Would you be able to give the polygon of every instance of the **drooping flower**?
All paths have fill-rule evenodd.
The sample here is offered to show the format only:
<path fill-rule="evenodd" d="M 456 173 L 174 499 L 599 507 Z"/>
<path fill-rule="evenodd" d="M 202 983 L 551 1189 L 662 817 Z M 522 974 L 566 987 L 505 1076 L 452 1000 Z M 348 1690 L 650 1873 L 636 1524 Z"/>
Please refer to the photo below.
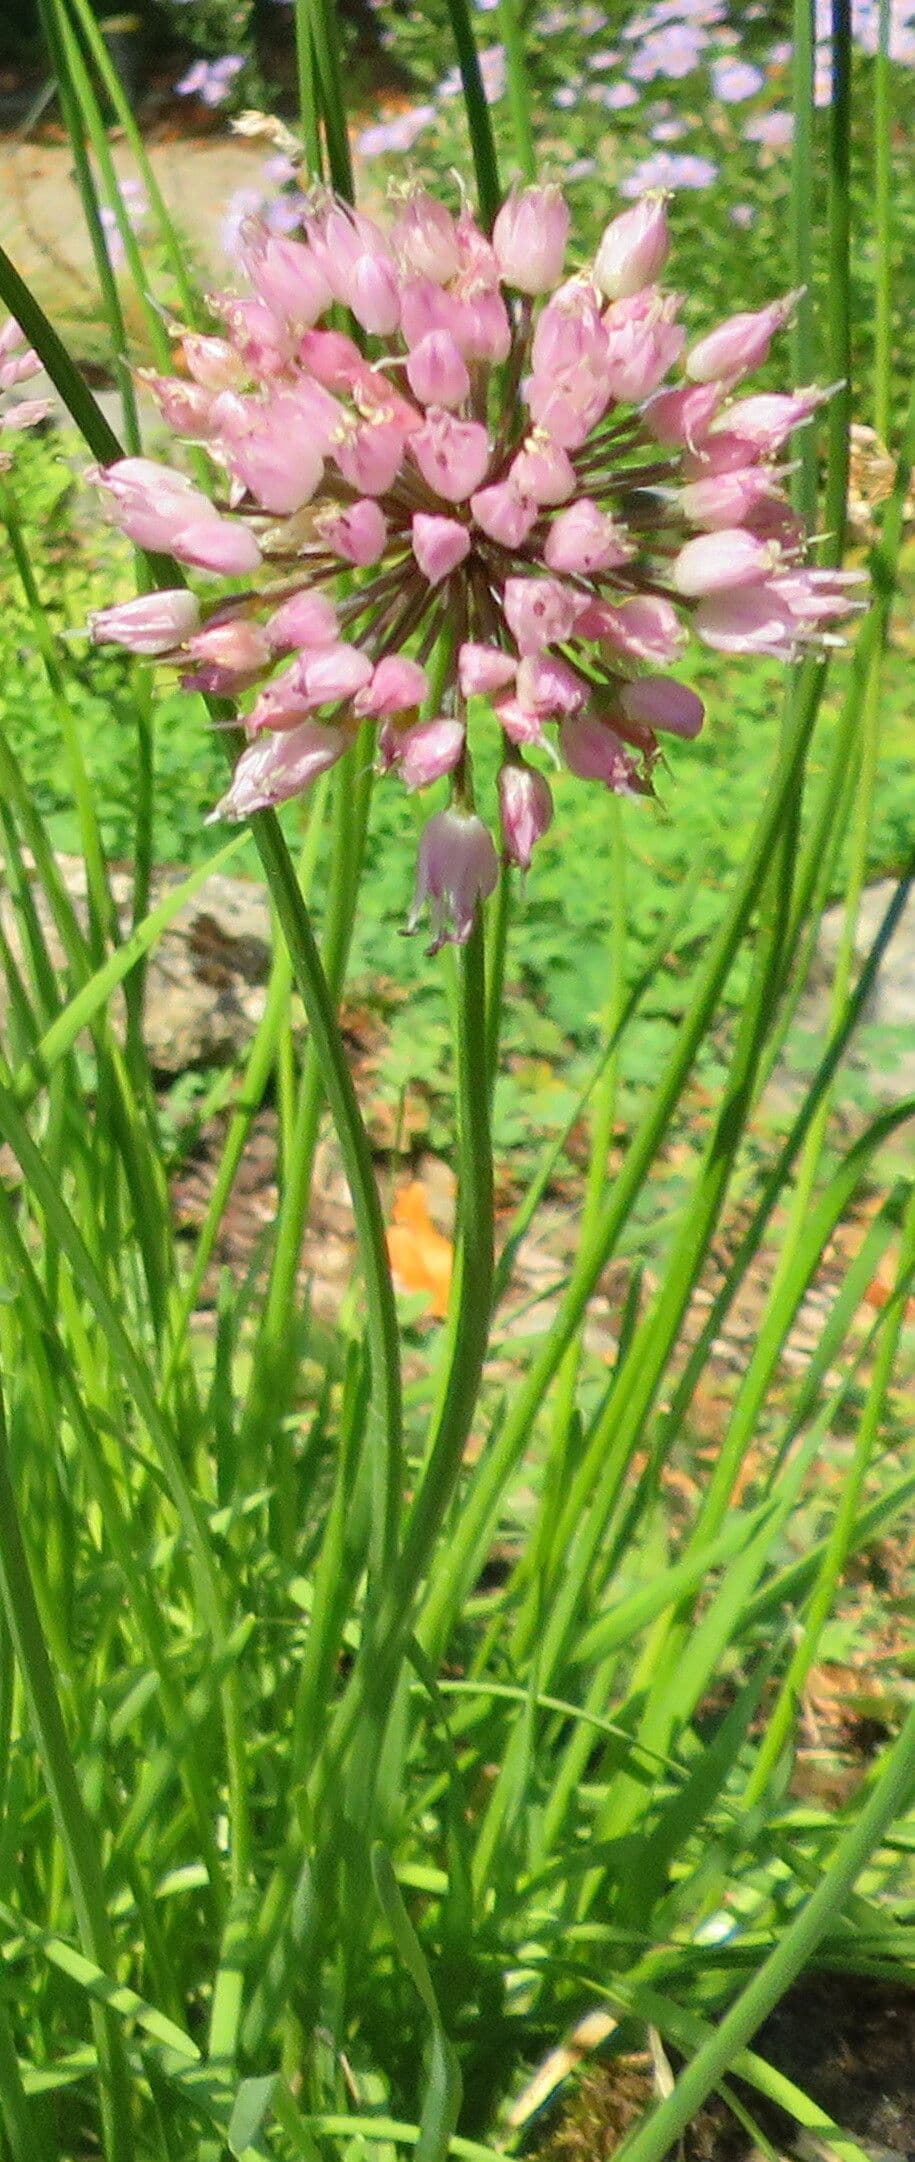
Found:
<path fill-rule="evenodd" d="M 169 466 L 130 458 L 96 475 L 118 524 L 140 545 L 246 584 L 207 609 L 177 590 L 100 612 L 91 633 L 178 666 L 183 683 L 236 698 L 249 741 L 216 815 L 241 819 L 300 793 L 373 723 L 380 769 L 413 792 L 439 783 L 450 795 L 423 832 L 411 926 L 429 909 L 435 942 L 465 939 L 498 874 L 497 845 L 474 796 L 474 752 L 480 728 L 499 732 L 497 835 L 504 858 L 524 868 L 554 815 L 551 795 L 533 752 L 626 797 L 651 795 L 661 735 L 696 736 L 703 703 L 671 673 L 691 628 L 715 650 L 786 655 L 827 643 L 853 603 L 843 574 L 809 569 L 777 460 L 792 429 L 810 419 L 826 392 L 734 396 L 735 385 L 764 359 L 796 296 L 729 320 L 687 348 L 678 295 L 661 288 L 670 242 L 665 193 L 651 192 L 608 224 L 591 266 L 563 278 L 569 214 L 556 188 L 527 188 L 511 195 L 488 238 L 464 206 L 457 215 L 419 188 L 401 193 L 389 231 L 318 192 L 299 197 L 294 238 L 261 219 L 244 224 L 239 249 L 252 291 L 214 296 L 223 335 L 184 334 L 181 375 L 149 381 L 168 424 L 205 448 L 216 474 L 209 493 Z M 349 305 L 362 343 L 324 322 L 332 305 Z"/>
<path fill-rule="evenodd" d="M 40 374 L 41 364 L 37 353 L 26 346 L 25 337 L 15 319 L 11 317 L 0 328 L 0 435 L 23 431 L 47 418 L 52 409 L 49 400 L 28 398 L 6 405 L 4 394 Z M 8 469 L 11 463 L 10 455 L 0 446 L 0 472 Z"/>

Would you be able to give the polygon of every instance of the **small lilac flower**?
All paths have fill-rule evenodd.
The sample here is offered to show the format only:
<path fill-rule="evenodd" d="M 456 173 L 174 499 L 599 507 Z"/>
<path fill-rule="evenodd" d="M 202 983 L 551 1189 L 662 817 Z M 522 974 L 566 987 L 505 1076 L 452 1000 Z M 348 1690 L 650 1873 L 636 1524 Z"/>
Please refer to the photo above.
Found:
<path fill-rule="evenodd" d="M 765 79 L 762 70 L 750 63 L 729 58 L 723 58 L 713 63 L 711 71 L 712 85 L 715 96 L 724 103 L 735 104 L 743 102 L 756 95 L 764 85 Z"/>
<path fill-rule="evenodd" d="M 624 80 L 619 81 L 600 88 L 600 101 L 607 110 L 615 111 L 628 109 L 639 103 L 639 92 L 635 84 Z"/>
<path fill-rule="evenodd" d="M 770 111 L 750 116 L 744 124 L 743 131 L 746 140 L 758 143 L 767 149 L 778 150 L 787 148 L 793 139 L 794 127 L 792 113 L 781 109 L 774 109 Z"/>
<path fill-rule="evenodd" d="M 464 205 L 457 215 L 419 188 L 402 195 L 389 229 L 317 192 L 288 194 L 291 233 L 278 232 L 263 206 L 238 236 L 249 292 L 212 296 L 221 334 L 182 333 L 183 373 L 145 376 L 170 426 L 207 449 L 220 474 L 214 500 L 180 471 L 148 459 L 124 459 L 96 476 L 119 526 L 140 545 L 245 584 L 206 609 L 179 590 L 97 615 L 91 633 L 177 668 L 182 683 L 233 697 L 249 741 L 217 815 L 240 819 L 301 793 L 373 725 L 378 767 L 411 791 L 444 784 L 451 797 L 423 834 L 412 925 L 428 903 L 436 942 L 465 939 L 498 874 L 498 850 L 475 801 L 478 736 L 497 737 L 498 837 L 504 859 L 525 868 L 553 813 L 546 781 L 521 759 L 532 744 L 576 775 L 629 797 L 651 794 L 660 734 L 694 737 L 703 721 L 701 700 L 672 673 L 690 630 L 714 650 L 792 656 L 831 643 L 851 608 L 850 575 L 809 568 L 804 535 L 784 495 L 780 449 L 828 393 L 815 388 L 735 398 L 733 384 L 764 359 L 792 301 L 735 316 L 687 346 L 679 297 L 662 285 L 670 242 L 665 187 L 714 173 L 703 161 L 655 155 L 628 186 L 633 202 L 607 226 L 593 261 L 562 277 L 570 216 L 556 188 L 527 188 L 509 197 L 489 239 Z M 32 370 L 15 330 L 0 331 L 0 391 Z M 349 306 L 370 341 L 366 352 L 326 320 L 333 304 Z M 680 26 L 708 27 L 718 0 L 678 0 Z M 642 37 L 671 20 L 656 4 Z M 426 665 L 434 651 L 451 657 L 435 675 Z"/>
<path fill-rule="evenodd" d="M 718 175 L 718 166 L 712 161 L 690 153 L 677 154 L 658 152 L 633 169 L 621 184 L 620 191 L 625 197 L 636 198 L 653 189 L 701 189 L 711 185 Z"/>
<path fill-rule="evenodd" d="M 358 154 L 366 159 L 387 155 L 399 155 L 409 152 L 422 134 L 435 120 L 435 107 L 430 104 L 420 104 L 403 114 L 384 122 L 376 123 L 362 130 L 356 138 L 355 147 Z"/>
<path fill-rule="evenodd" d="M 208 107 L 212 109 L 223 103 L 230 94 L 233 81 L 246 64 L 244 55 L 228 54 L 211 61 L 202 59 L 194 63 L 174 86 L 177 94 L 184 96 L 196 95 Z"/>

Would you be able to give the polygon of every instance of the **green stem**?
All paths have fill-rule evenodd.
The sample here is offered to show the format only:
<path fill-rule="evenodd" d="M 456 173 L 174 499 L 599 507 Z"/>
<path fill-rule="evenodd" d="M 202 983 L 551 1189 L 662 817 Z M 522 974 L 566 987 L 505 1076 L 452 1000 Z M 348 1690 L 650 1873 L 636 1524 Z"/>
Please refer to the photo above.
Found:
<path fill-rule="evenodd" d="M 814 200 L 816 177 L 813 138 L 814 112 L 814 0 L 793 0 L 793 54 L 792 71 L 793 129 L 789 217 L 790 221 L 791 286 L 804 289 L 797 305 L 791 336 L 791 363 L 795 384 L 811 383 L 816 375 L 816 350 L 813 323 L 813 237 L 815 229 Z M 815 424 L 800 430 L 793 450 L 799 462 L 792 481 L 792 499 L 809 532 L 815 527 L 817 507 L 817 470 Z"/>
<path fill-rule="evenodd" d="M 829 403 L 826 482 L 824 512 L 827 539 L 824 559 L 837 564 L 841 561 L 845 535 L 849 466 L 849 428 L 852 410 L 850 253 L 851 41 L 851 0 L 832 0 L 832 94 L 830 112 L 828 214 L 828 299 L 827 322 L 829 380 L 841 384 Z"/>
<path fill-rule="evenodd" d="M 506 57 L 506 79 L 516 161 L 525 182 L 534 182 L 537 170 L 537 155 L 532 120 L 534 105 L 533 87 L 527 63 L 525 41 L 518 0 L 499 0 L 499 28 Z"/>
<path fill-rule="evenodd" d="M 502 199 L 494 134 L 484 90 L 469 7 L 466 0 L 446 0 L 457 52 L 470 136 L 481 221 L 487 231 L 491 230 Z"/>
<path fill-rule="evenodd" d="M 312 37 L 310 0 L 295 0 L 294 13 L 297 77 L 299 100 L 299 114 L 309 176 L 316 181 L 323 180 L 324 166 L 318 110 L 314 46 Z"/>
<path fill-rule="evenodd" d="M 889 56 L 889 40 L 891 24 L 891 0 L 880 0 L 878 51 L 875 70 L 874 121 L 875 267 L 874 427 L 881 444 L 888 444 L 891 424 L 892 386 L 892 72 Z"/>
<path fill-rule="evenodd" d="M 347 115 L 340 60 L 340 39 L 335 0 L 309 0 L 309 13 L 326 140 L 330 181 L 337 195 L 346 202 L 355 202 L 355 190 L 348 136 Z"/>
<path fill-rule="evenodd" d="M 17 1656 L 59 1840 L 65 1857 L 80 1937 L 86 1954 L 115 1981 L 115 1957 L 106 1908 L 101 1861 L 72 1756 L 39 1617 L 9 1469 L 5 1410 L 0 1392 L 0 1590 Z M 116 2015 L 103 2007 L 93 2006 L 92 2017 L 101 2074 L 101 2105 L 107 2162 L 130 2162 L 133 2154 L 128 2068 Z"/>

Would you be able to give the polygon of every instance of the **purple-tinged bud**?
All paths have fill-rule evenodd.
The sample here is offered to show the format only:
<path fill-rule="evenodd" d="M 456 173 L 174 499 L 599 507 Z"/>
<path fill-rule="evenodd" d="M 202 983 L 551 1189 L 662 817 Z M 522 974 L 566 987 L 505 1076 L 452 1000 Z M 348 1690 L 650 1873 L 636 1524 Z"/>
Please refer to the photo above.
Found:
<path fill-rule="evenodd" d="M 440 285 L 447 285 L 461 269 L 461 251 L 456 224 L 447 207 L 422 189 L 413 189 L 409 194 L 392 226 L 391 239 L 405 271 L 411 275 L 426 278 Z"/>
<path fill-rule="evenodd" d="M 629 795 L 643 792 L 637 767 L 619 738 L 606 723 L 593 715 L 574 715 L 563 720 L 560 730 L 560 746 L 563 758 L 570 771 L 582 778 L 599 781 L 614 793 Z"/>
<path fill-rule="evenodd" d="M 454 770 L 463 755 L 465 740 L 464 724 L 451 717 L 439 716 L 428 721 L 419 723 L 401 733 L 398 739 L 396 763 L 405 786 L 411 792 L 428 786 Z"/>
<path fill-rule="evenodd" d="M 537 505 L 520 494 L 511 479 L 474 492 L 470 506 L 475 522 L 487 536 L 505 548 L 514 549 L 522 546 L 537 521 Z"/>
<path fill-rule="evenodd" d="M 524 704 L 516 697 L 512 696 L 497 701 L 493 710 L 497 719 L 510 743 L 517 746 L 536 744 L 546 750 L 547 744 L 543 732 L 543 714 Z"/>
<path fill-rule="evenodd" d="M 372 498 L 360 498 L 342 510 L 322 512 L 316 522 L 316 529 L 324 545 L 343 560 L 357 567 L 365 567 L 377 561 L 384 552 L 387 536 L 387 522 L 378 504 Z"/>
<path fill-rule="evenodd" d="M 549 645 L 563 642 L 570 637 L 577 620 L 587 605 L 583 597 L 553 578 L 515 578 L 506 579 L 503 598 L 504 615 L 522 656 L 539 652 Z"/>
<path fill-rule="evenodd" d="M 693 449 L 702 441 L 720 403 L 723 387 L 717 382 L 687 386 L 657 393 L 645 407 L 642 416 L 643 424 L 654 439 L 666 446 L 687 446 Z"/>
<path fill-rule="evenodd" d="M 766 360 L 773 337 L 788 323 L 804 289 L 799 289 L 758 311 L 738 313 L 719 326 L 689 350 L 685 362 L 685 372 L 694 383 L 705 383 L 721 378 L 734 380 L 753 371 Z"/>
<path fill-rule="evenodd" d="M 532 186 L 520 191 L 513 190 L 497 215 L 493 229 L 492 242 L 501 278 L 513 288 L 530 295 L 539 295 L 552 290 L 561 278 L 570 225 L 570 212 L 558 188 Z"/>
<path fill-rule="evenodd" d="M 259 810 L 272 807 L 300 793 L 332 765 L 347 749 L 349 738 L 342 728 L 307 722 L 285 733 L 267 736 L 246 748 L 237 763 L 230 788 L 208 817 L 207 824 L 223 818 L 235 821 L 245 820 Z"/>
<path fill-rule="evenodd" d="M 720 431 L 732 431 L 753 444 L 758 455 L 773 455 L 781 449 L 794 429 L 808 422 L 813 414 L 834 392 L 838 385 L 825 388 L 813 385 L 789 394 L 761 394 L 736 401 L 725 409 L 711 430 L 712 438 Z"/>
<path fill-rule="evenodd" d="M 451 574 L 470 552 L 471 538 L 467 528 L 456 520 L 422 513 L 415 513 L 412 519 L 412 547 L 414 556 L 423 575 L 432 586 L 438 584 Z"/>
<path fill-rule="evenodd" d="M 205 389 L 216 393 L 227 390 L 241 390 L 245 385 L 249 372 L 232 345 L 227 340 L 214 336 L 187 332 L 182 338 L 180 350 L 189 374 L 195 383 Z"/>
<path fill-rule="evenodd" d="M 690 740 L 696 737 L 702 728 L 705 710 L 702 700 L 691 688 L 674 677 L 660 675 L 641 678 L 625 685 L 620 694 L 620 703 L 626 716 L 652 728 L 673 733 Z"/>
<path fill-rule="evenodd" d="M 510 471 L 510 478 L 518 493 L 539 506 L 554 507 L 568 502 L 578 484 L 575 470 L 565 450 L 542 429 L 536 427 L 514 459 Z"/>
<path fill-rule="evenodd" d="M 717 593 L 701 602 L 693 617 L 693 627 L 702 641 L 714 650 L 732 654 L 761 654 L 784 660 L 792 660 L 802 640 L 801 627 L 789 606 L 769 582 L 763 581 L 756 585 Z"/>
<path fill-rule="evenodd" d="M 492 838 L 479 817 L 451 807 L 430 819 L 421 836 L 414 901 L 408 924 L 409 931 L 415 931 L 424 906 L 429 903 L 433 934 L 433 952 L 447 942 L 465 944 L 473 927 L 477 905 L 492 893 L 498 881 L 499 866 Z"/>
<path fill-rule="evenodd" d="M 517 664 L 512 657 L 497 647 L 467 641 L 459 648 L 458 657 L 459 682 L 464 696 L 491 695 L 514 682 Z"/>
<path fill-rule="evenodd" d="M 333 645 L 340 640 L 336 612 L 330 600 L 322 593 L 302 591 L 290 596 L 269 618 L 265 627 L 270 646 L 277 651 L 308 649 Z"/>
<path fill-rule="evenodd" d="M 479 423 L 462 421 L 442 410 L 432 409 L 427 415 L 424 425 L 411 436 L 410 449 L 417 465 L 428 485 L 446 501 L 457 503 L 468 499 L 480 486 L 489 463 L 490 447 L 487 429 Z"/>
<path fill-rule="evenodd" d="M 501 767 L 498 778 L 499 801 L 504 850 L 507 858 L 525 871 L 529 868 L 534 847 L 547 831 L 553 821 L 553 800 L 547 781 L 538 771 L 521 763 L 506 763 Z"/>
<path fill-rule="evenodd" d="M 428 695 L 428 678 L 422 666 L 411 659 L 390 655 L 382 659 L 375 668 L 370 681 L 357 695 L 354 702 L 354 711 L 361 716 L 387 720 L 400 713 L 418 708 Z"/>
<path fill-rule="evenodd" d="M 295 329 L 303 330 L 311 327 L 331 304 L 332 294 L 330 284 L 318 259 L 308 245 L 272 231 L 256 219 L 249 219 L 243 224 L 241 258 L 251 284 L 275 315 Z"/>
<path fill-rule="evenodd" d="M 755 535 L 739 527 L 701 534 L 686 544 L 675 558 L 671 568 L 671 581 L 677 592 L 687 598 L 702 598 L 709 594 L 754 584 L 771 574 L 779 562 L 781 553 L 776 543 L 758 540 Z"/>
<path fill-rule="evenodd" d="M 630 298 L 656 281 L 667 262 L 670 244 L 665 194 L 651 190 L 629 209 L 612 221 L 605 230 L 596 254 L 593 272 L 594 282 L 608 301 Z"/>
<path fill-rule="evenodd" d="M 772 504 L 784 509 L 784 498 L 775 472 L 767 466 L 748 466 L 691 482 L 679 492 L 678 502 L 682 513 L 691 523 L 710 530 L 744 525 L 755 520 L 760 511 Z"/>
<path fill-rule="evenodd" d="M 584 497 L 559 513 L 550 526 L 544 548 L 544 560 L 550 569 L 559 573 L 590 576 L 598 572 L 617 567 L 629 560 L 633 552 L 631 544 L 609 513 L 602 512 L 590 498 Z"/>
<path fill-rule="evenodd" d="M 422 405 L 453 408 L 462 404 L 470 392 L 470 378 L 462 355 L 449 331 L 430 331 L 410 351 L 407 358 L 406 371 L 411 390 Z"/>
<path fill-rule="evenodd" d="M 155 658 L 172 652 L 199 628 L 200 608 L 196 597 L 185 589 L 156 591 L 132 601 L 92 613 L 89 617 L 89 634 L 93 644 L 114 643 L 133 653 Z"/>
<path fill-rule="evenodd" d="M 518 665 L 516 684 L 516 699 L 519 706 L 543 719 L 553 718 L 578 711 L 585 702 L 589 688 L 574 669 L 560 657 L 547 653 L 524 657 Z"/>

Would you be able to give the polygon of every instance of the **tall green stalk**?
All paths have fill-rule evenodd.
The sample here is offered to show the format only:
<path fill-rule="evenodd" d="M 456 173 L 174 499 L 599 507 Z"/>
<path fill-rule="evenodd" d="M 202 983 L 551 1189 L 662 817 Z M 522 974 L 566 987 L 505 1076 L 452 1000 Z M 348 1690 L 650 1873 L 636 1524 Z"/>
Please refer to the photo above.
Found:
<path fill-rule="evenodd" d="M 793 124 L 789 218 L 792 287 L 802 289 L 790 334 L 792 371 L 796 384 L 812 383 L 817 373 L 813 310 L 814 236 L 816 228 L 817 167 L 814 152 L 814 0 L 793 0 L 792 75 Z M 799 462 L 792 484 L 793 501 L 809 532 L 814 528 L 817 506 L 817 466 L 815 432 L 813 424 L 799 431 L 795 452 Z"/>

